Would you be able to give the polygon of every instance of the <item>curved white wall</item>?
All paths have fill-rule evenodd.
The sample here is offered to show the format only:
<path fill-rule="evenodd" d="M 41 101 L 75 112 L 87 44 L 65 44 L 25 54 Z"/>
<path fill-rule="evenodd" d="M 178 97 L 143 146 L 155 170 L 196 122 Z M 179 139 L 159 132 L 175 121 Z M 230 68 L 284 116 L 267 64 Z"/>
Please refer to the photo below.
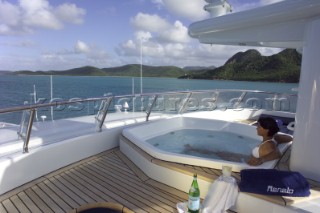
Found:
<path fill-rule="evenodd" d="M 320 36 L 320 18 L 310 23 L 307 27 L 305 34 L 303 53 L 302 68 L 300 78 L 298 99 L 295 130 L 290 163 L 291 170 L 299 171 L 307 177 L 315 180 L 320 181 L 320 157 L 319 153 L 320 149 L 319 133 L 320 127 L 320 62 L 319 58 L 320 54 L 320 44 L 319 40 Z"/>

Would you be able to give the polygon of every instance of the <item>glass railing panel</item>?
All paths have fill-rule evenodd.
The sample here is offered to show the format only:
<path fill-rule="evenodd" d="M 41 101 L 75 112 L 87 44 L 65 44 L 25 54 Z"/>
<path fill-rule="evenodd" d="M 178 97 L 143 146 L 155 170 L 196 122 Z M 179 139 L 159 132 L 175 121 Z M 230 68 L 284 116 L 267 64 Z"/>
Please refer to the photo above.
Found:
<path fill-rule="evenodd" d="M 185 104 L 184 109 L 182 109 L 182 111 L 183 113 L 200 111 L 211 111 L 216 109 L 216 99 L 218 95 L 219 94 L 215 91 L 194 91 L 190 93 L 190 96 Z"/>
<path fill-rule="evenodd" d="M 21 111 L 19 112 L 3 113 L 0 114 L 0 128 L 5 126 L 6 123 L 16 124 L 19 125 L 21 120 L 22 113 Z"/>
<path fill-rule="evenodd" d="M 155 95 L 157 95 L 157 98 L 151 110 L 152 113 L 169 114 L 176 114 L 180 113 L 181 108 L 183 107 L 190 93 L 186 92 L 182 92 L 180 93 L 169 93 L 157 94 L 146 97 L 144 97 L 146 106 L 149 107 L 145 109 L 147 109 L 151 106 L 155 98 Z"/>
<path fill-rule="evenodd" d="M 55 105 L 50 107 L 46 107 L 40 108 L 37 111 L 37 120 L 42 120 L 41 117 L 45 116 L 47 120 L 58 120 L 64 118 L 71 118 L 89 115 L 94 115 L 98 112 L 101 101 L 94 100 L 90 101 L 83 102 L 84 99 L 78 98 L 71 98 L 73 99 L 63 100 L 62 99 L 51 101 L 51 103 L 58 103 Z M 64 102 L 68 104 L 63 105 L 58 102 Z"/>
<path fill-rule="evenodd" d="M 247 109 L 258 110 L 262 109 L 270 111 L 278 111 L 291 112 L 295 112 L 296 110 L 297 96 L 293 95 L 279 94 L 275 93 L 257 92 L 246 92 L 245 96 L 243 96 L 242 101 L 237 104 L 237 108 L 242 108 Z"/>
<path fill-rule="evenodd" d="M 216 109 L 223 110 L 238 108 L 237 104 L 239 100 L 242 97 L 243 93 L 242 91 L 230 91 L 227 90 L 223 91 L 219 91 L 217 95 L 215 105 L 216 103 Z"/>
<path fill-rule="evenodd" d="M 295 113 L 297 108 L 297 95 L 287 94 L 278 94 L 274 106 L 275 107 L 274 110 L 278 111 L 282 111 Z"/>

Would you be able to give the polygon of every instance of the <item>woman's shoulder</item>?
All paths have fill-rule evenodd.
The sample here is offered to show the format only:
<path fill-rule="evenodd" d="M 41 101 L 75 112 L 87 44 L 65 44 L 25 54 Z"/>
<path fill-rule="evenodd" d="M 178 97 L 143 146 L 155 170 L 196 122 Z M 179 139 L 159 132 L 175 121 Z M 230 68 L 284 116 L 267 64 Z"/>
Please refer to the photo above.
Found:
<path fill-rule="evenodd" d="M 265 141 L 260 145 L 263 145 L 259 147 L 263 147 L 263 149 L 273 149 L 277 147 L 277 143 L 274 139 L 270 139 L 270 140 Z"/>

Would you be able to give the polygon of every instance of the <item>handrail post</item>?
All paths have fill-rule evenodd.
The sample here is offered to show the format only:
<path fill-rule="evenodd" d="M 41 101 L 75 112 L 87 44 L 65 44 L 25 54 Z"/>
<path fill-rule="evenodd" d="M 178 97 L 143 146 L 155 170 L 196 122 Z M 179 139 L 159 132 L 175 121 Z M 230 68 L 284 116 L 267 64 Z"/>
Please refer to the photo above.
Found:
<path fill-rule="evenodd" d="M 243 100 L 247 93 L 245 90 L 243 93 L 242 91 L 242 93 L 235 104 L 234 105 L 234 106 L 232 107 L 237 108 Z"/>
<path fill-rule="evenodd" d="M 276 111 L 276 102 L 278 98 L 278 94 L 276 93 L 275 92 L 274 97 L 273 105 L 272 108 L 273 106 L 272 111 Z"/>
<path fill-rule="evenodd" d="M 189 100 L 193 93 L 191 92 L 189 93 L 188 94 L 188 95 L 180 108 L 178 114 L 182 114 L 182 113 L 185 109 L 189 101 Z"/>
<path fill-rule="evenodd" d="M 147 110 L 146 121 L 149 121 L 149 117 L 154 106 L 157 100 L 158 96 L 159 95 L 155 95 L 155 97 L 148 111 Z"/>
<path fill-rule="evenodd" d="M 30 110 L 30 115 L 27 128 L 26 136 L 21 138 L 24 140 L 23 150 L 23 153 L 28 153 L 28 147 L 31 133 L 32 129 L 33 123 L 35 112 L 36 111 L 34 108 Z M 20 136 L 22 136 L 21 134 Z"/>
<path fill-rule="evenodd" d="M 108 98 L 106 99 L 108 100 L 103 100 L 101 103 L 100 109 L 99 110 L 95 118 L 98 122 L 97 131 L 100 132 L 101 132 L 103 124 L 107 115 L 107 112 L 113 98 L 114 97 L 110 97 Z M 102 115 L 101 120 L 99 117 L 102 112 Z"/>

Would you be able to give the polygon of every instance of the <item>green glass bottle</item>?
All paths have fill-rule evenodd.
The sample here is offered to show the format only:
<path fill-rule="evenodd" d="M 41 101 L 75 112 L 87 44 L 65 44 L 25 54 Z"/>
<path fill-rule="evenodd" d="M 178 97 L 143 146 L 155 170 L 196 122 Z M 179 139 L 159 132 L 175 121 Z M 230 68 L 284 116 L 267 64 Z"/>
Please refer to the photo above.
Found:
<path fill-rule="evenodd" d="M 192 183 L 189 191 L 188 206 L 188 213 L 199 213 L 200 211 L 200 192 L 197 180 L 197 174 L 194 174 L 193 182 Z"/>

